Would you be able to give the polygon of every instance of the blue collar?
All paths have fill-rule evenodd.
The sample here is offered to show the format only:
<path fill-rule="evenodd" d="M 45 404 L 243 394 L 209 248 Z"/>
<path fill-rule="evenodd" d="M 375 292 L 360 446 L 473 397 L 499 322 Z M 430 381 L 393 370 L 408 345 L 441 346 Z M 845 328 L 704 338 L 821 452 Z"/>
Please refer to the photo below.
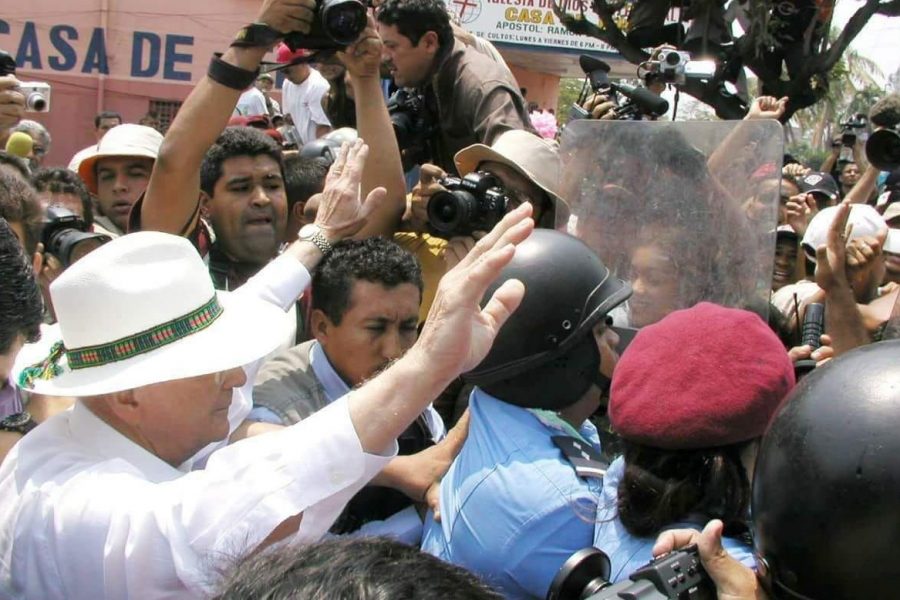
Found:
<path fill-rule="evenodd" d="M 314 374 L 323 387 L 326 396 L 329 402 L 332 402 L 351 391 L 351 389 L 333 367 L 320 344 L 316 340 L 313 344 L 310 351 L 310 361 Z"/>

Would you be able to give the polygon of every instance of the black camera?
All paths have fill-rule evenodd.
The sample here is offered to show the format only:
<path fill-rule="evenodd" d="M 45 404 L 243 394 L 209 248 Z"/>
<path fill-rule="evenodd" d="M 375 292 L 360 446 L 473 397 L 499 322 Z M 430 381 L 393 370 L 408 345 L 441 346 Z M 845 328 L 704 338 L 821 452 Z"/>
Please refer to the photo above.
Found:
<path fill-rule="evenodd" d="M 858 136 L 867 126 L 867 116 L 861 113 L 857 113 L 845 122 L 840 124 L 842 129 L 841 134 L 841 142 L 843 146 L 852 147 L 856 142 Z"/>
<path fill-rule="evenodd" d="M 865 151 L 869 162 L 877 168 L 884 171 L 891 171 L 900 168 L 900 133 L 894 129 L 882 129 L 873 133 L 866 142 Z"/>
<path fill-rule="evenodd" d="M 579 59 L 580 65 L 586 76 L 586 83 L 577 101 L 570 109 L 570 120 L 587 118 L 591 115 L 581 106 L 587 99 L 588 83 L 594 94 L 605 94 L 616 104 L 615 115 L 617 120 L 641 120 L 646 115 L 654 118 L 664 115 L 668 110 L 669 106 L 666 100 L 646 88 L 614 83 L 609 80 L 610 66 L 602 60 L 586 55 L 581 55 Z M 624 96 L 625 100 L 620 102 L 618 95 Z"/>
<path fill-rule="evenodd" d="M 471 235 L 475 231 L 490 231 L 505 215 L 509 201 L 508 195 L 499 180 L 489 173 L 479 171 L 467 174 L 464 178 L 446 177 L 439 181 L 446 190 L 434 194 L 429 200 L 427 206 L 428 222 L 434 234 L 446 238 Z"/>
<path fill-rule="evenodd" d="M 552 582 L 546 600 L 598 600 L 623 599 L 658 600 L 714 600 L 716 596 L 715 588 L 702 566 L 696 546 L 690 546 L 661 556 L 631 574 L 628 580 L 612 584 L 608 580 L 610 569 L 609 559 L 603 552 L 595 548 L 587 548 L 574 553 L 562 566 Z"/>
<path fill-rule="evenodd" d="M 358 0 L 316 0 L 316 14 L 308 33 L 292 32 L 286 35 L 284 42 L 293 52 L 299 48 L 314 50 L 334 50 L 346 48 L 357 40 L 367 24 L 367 10 L 366 5 Z"/>
<path fill-rule="evenodd" d="M 424 94 L 409 89 L 401 88 L 394 93 L 387 102 L 387 107 L 402 157 L 404 172 L 415 166 L 429 161 L 432 157 L 431 139 L 436 130 L 436 120 L 427 105 Z"/>
<path fill-rule="evenodd" d="M 87 225 L 80 217 L 67 208 L 55 206 L 47 208 L 41 239 L 45 252 L 54 255 L 61 263 L 63 268 L 67 268 L 81 258 L 98 247 L 112 239 L 107 235 L 87 231 Z"/>

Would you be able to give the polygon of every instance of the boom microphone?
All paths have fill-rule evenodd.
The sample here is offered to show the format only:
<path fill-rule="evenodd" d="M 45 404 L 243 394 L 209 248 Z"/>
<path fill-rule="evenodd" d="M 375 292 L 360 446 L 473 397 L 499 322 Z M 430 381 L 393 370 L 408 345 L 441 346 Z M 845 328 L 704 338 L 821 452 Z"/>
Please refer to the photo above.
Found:
<path fill-rule="evenodd" d="M 668 101 L 652 92 L 648 89 L 627 84 L 612 84 L 612 87 L 617 91 L 627 97 L 641 107 L 642 110 L 650 114 L 658 117 L 663 115 L 668 111 L 669 107 Z"/>

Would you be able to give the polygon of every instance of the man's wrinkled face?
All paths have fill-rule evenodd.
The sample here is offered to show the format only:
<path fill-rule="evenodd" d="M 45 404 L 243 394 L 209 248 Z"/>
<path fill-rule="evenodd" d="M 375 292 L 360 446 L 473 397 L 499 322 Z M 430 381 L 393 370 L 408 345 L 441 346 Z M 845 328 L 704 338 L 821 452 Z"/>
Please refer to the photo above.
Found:
<path fill-rule="evenodd" d="M 208 444 L 226 438 L 229 434 L 228 414 L 232 399 L 233 389 L 246 384 L 246 376 L 242 368 L 235 368 L 227 371 L 148 385 L 132 391 L 139 413 L 136 419 L 141 434 L 157 455 L 171 463 L 180 464 Z"/>
<path fill-rule="evenodd" d="M 205 198 L 204 208 L 216 235 L 217 243 L 232 260 L 249 264 L 264 265 L 275 256 L 279 243 L 283 238 L 287 215 L 287 205 L 283 178 L 280 163 L 268 155 L 253 156 L 238 156 L 226 159 L 222 164 L 222 175 L 215 184 L 213 197 Z"/>
<path fill-rule="evenodd" d="M 117 118 L 113 117 L 114 118 L 104 118 L 100 119 L 99 124 L 95 131 L 96 138 L 98 142 L 102 139 L 109 130 L 121 124 L 121 120 Z"/>
<path fill-rule="evenodd" d="M 525 202 L 531 202 L 533 209 L 533 219 L 537 225 L 547 210 L 553 207 L 547 206 L 546 193 L 527 177 L 515 169 L 503 163 L 492 161 L 484 161 L 478 164 L 478 170 L 485 171 L 498 178 L 506 191 L 510 200 L 507 206 L 507 212 L 510 212 Z"/>
<path fill-rule="evenodd" d="M 436 32 L 428 31 L 422 36 L 417 44 L 413 44 L 410 39 L 400 33 L 396 26 L 383 24 L 379 22 L 377 28 L 383 42 L 382 59 L 395 83 L 398 87 L 416 87 L 422 85 L 430 74 L 439 46 Z"/>
<path fill-rule="evenodd" d="M 633 294 L 629 302 L 631 326 L 640 327 L 657 322 L 671 312 L 680 308 L 680 293 L 677 269 L 672 258 L 661 249 L 653 245 L 645 245 L 637 248 L 632 256 L 630 281 L 633 289 Z"/>
<path fill-rule="evenodd" d="M 150 158 L 140 157 L 107 157 L 99 159 L 96 166 L 97 174 L 97 202 L 100 213 L 107 217 L 124 232 L 127 228 L 128 216 L 133 205 L 144 191 L 148 184 L 154 161 Z"/>
<path fill-rule="evenodd" d="M 373 376 L 405 353 L 417 340 L 418 315 L 421 296 L 418 287 L 410 283 L 403 283 L 389 289 L 379 283 L 356 280 L 351 289 L 349 306 L 338 324 L 333 323 L 320 309 L 313 312 L 313 331 L 332 365 L 348 385 L 356 386 Z"/>

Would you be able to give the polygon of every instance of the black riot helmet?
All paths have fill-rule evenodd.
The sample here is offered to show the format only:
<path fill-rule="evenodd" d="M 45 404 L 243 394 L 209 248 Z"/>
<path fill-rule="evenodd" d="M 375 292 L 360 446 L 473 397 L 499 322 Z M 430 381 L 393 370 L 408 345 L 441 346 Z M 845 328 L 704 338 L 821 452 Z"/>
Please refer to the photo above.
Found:
<path fill-rule="evenodd" d="M 804 378 L 786 399 L 763 438 L 756 465 L 752 498 L 754 541 L 760 571 L 776 598 L 800 598 L 820 600 L 894 597 L 896 582 L 900 580 L 900 563 L 894 555 L 900 534 L 900 369 L 900 339 L 865 346 L 840 357 Z"/>
<path fill-rule="evenodd" d="M 517 279 L 524 283 L 525 293 L 522 303 L 501 329 L 487 357 L 464 378 L 501 400 L 524 407 L 558 410 L 576 402 L 599 377 L 600 357 L 591 329 L 612 309 L 630 297 L 631 289 L 628 284 L 614 277 L 596 254 L 579 239 L 558 231 L 539 229 L 517 247 L 515 256 L 488 290 L 482 302 L 486 303 L 496 289 L 506 280 Z"/>

